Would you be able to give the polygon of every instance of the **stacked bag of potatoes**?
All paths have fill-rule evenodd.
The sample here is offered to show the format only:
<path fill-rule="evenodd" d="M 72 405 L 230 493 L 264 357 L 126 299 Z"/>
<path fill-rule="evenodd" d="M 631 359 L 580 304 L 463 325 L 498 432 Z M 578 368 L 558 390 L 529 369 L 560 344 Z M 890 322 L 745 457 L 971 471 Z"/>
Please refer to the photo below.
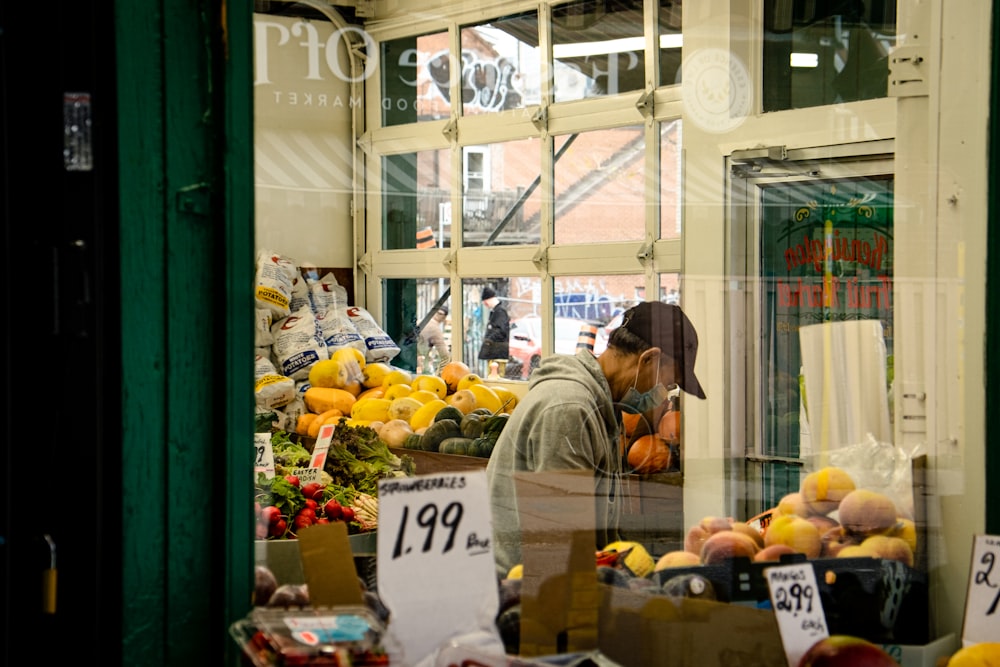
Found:
<path fill-rule="evenodd" d="M 657 570 L 669 567 L 719 563 L 728 558 L 746 557 L 758 562 L 779 560 L 784 554 L 804 554 L 807 558 L 866 557 L 897 560 L 912 568 L 917 548 L 917 536 L 914 521 L 903 515 L 892 498 L 878 491 L 857 487 L 850 474 L 840 467 L 826 466 L 803 477 L 799 491 L 787 494 L 770 513 L 770 520 L 761 531 L 746 523 L 723 517 L 705 517 L 686 532 L 684 550 L 664 554 L 656 565 Z"/>
<path fill-rule="evenodd" d="M 389 447 L 455 454 L 489 457 L 496 439 L 517 402 L 516 395 L 507 388 L 488 384 L 464 363 L 454 360 L 443 367 L 440 375 L 414 373 L 382 362 L 367 363 L 363 354 L 354 354 L 351 348 L 335 352 L 330 359 L 316 362 L 310 369 L 307 388 L 303 397 L 308 411 L 298 417 L 295 431 L 302 435 L 316 437 L 322 425 L 339 423 L 342 419 L 351 425 L 371 427 Z"/>

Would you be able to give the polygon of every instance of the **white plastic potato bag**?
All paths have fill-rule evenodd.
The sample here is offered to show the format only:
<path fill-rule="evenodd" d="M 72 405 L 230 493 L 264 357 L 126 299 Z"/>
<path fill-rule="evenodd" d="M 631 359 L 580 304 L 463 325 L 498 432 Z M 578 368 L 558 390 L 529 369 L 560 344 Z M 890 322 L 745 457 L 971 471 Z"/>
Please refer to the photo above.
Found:
<path fill-rule="evenodd" d="M 256 406 L 261 409 L 268 410 L 287 405 L 296 398 L 294 380 L 279 374 L 269 359 L 258 355 L 255 359 L 255 392 Z"/>
<path fill-rule="evenodd" d="M 254 294 L 258 305 L 271 311 L 275 317 L 285 317 L 291 313 L 290 306 L 293 282 L 298 272 L 293 262 L 277 253 L 266 249 L 258 252 L 256 265 L 255 288 Z"/>
<path fill-rule="evenodd" d="M 371 314 L 364 309 L 356 306 L 346 308 L 346 313 L 355 326 L 364 341 L 366 346 L 365 353 L 367 363 L 390 362 L 401 350 L 375 321 Z"/>
<path fill-rule="evenodd" d="M 274 342 L 272 349 L 282 374 L 295 380 L 307 379 L 310 368 L 317 361 L 329 358 L 328 350 L 317 325 L 315 317 L 310 307 L 304 306 L 292 314 L 276 322 L 272 327 Z"/>

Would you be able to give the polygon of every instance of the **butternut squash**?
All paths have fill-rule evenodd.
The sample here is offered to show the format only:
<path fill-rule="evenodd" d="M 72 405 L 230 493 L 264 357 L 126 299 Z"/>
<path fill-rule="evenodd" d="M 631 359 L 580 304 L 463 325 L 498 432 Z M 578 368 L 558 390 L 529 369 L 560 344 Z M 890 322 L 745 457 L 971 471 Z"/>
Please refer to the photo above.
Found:
<path fill-rule="evenodd" d="M 357 398 L 347 390 L 330 387 L 309 387 L 304 394 L 304 401 L 308 409 L 312 412 L 320 414 L 332 409 L 337 409 L 344 415 L 351 415 L 351 410 Z"/>
<path fill-rule="evenodd" d="M 309 437 L 317 438 L 320 430 L 323 425 L 330 423 L 336 423 L 344 413 L 340 410 L 335 408 L 326 411 L 320 414 L 309 424 L 308 433 Z"/>

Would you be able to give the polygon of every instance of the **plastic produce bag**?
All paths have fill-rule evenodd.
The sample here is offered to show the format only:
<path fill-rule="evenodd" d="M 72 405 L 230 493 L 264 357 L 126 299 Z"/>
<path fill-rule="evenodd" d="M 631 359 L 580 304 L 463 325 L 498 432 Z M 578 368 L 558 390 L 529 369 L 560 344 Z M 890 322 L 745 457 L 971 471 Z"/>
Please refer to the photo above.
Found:
<path fill-rule="evenodd" d="M 321 335 L 311 308 L 304 306 L 293 314 L 276 322 L 272 327 L 272 333 L 274 337 L 273 352 L 282 374 L 295 380 L 307 379 L 310 368 L 317 361 L 329 358 L 327 347 Z"/>

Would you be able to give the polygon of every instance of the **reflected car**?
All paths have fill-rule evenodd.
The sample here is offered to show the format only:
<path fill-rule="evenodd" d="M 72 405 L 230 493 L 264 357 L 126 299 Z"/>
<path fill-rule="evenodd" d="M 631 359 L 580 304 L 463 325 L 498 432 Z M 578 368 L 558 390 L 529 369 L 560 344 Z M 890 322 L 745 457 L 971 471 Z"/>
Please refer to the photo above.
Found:
<path fill-rule="evenodd" d="M 509 339 L 509 350 L 510 358 L 518 362 L 517 367 L 514 373 L 508 372 L 507 376 L 516 379 L 527 379 L 531 372 L 538 367 L 542 357 L 542 325 L 540 316 L 528 316 L 512 320 Z M 599 354 L 607 348 L 607 331 L 602 324 L 574 318 L 556 317 L 554 321 L 555 325 L 555 354 L 575 355 L 581 329 L 585 326 L 592 326 L 596 328 L 594 348 L 595 354 Z"/>

